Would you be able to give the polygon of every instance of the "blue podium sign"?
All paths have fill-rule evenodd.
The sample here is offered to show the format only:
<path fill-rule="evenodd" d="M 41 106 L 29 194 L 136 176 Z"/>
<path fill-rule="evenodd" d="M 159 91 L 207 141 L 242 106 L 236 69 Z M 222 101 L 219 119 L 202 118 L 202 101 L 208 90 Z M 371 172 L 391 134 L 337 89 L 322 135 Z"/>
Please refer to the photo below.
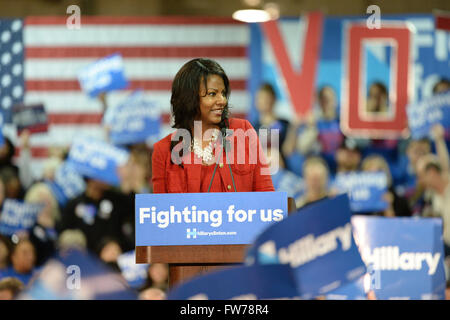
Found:
<path fill-rule="evenodd" d="M 237 193 L 214 193 L 150 194 L 136 194 L 135 201 L 136 246 L 179 245 L 205 245 L 228 244 L 250 244 L 260 232 L 274 222 L 282 220 L 287 214 L 287 192 L 239 192 Z"/>
<path fill-rule="evenodd" d="M 365 274 L 366 270 L 353 237 L 350 219 L 351 214 L 347 195 L 341 195 L 333 199 L 327 199 L 308 205 L 286 219 L 273 225 L 261 234 L 247 253 L 246 264 L 287 264 L 293 267 L 301 299 L 310 299 L 320 295 L 324 295 L 344 285 L 357 279 Z"/>
<path fill-rule="evenodd" d="M 392 218 L 361 216 L 352 216 L 352 222 L 356 239 L 362 257 L 368 268 L 372 269 L 378 277 L 375 285 L 371 285 L 377 299 L 445 299 L 445 286 L 444 255 L 442 233 L 442 220 L 437 218 Z"/>
<path fill-rule="evenodd" d="M 197 277 L 177 287 L 169 293 L 168 299 L 173 300 L 225 300 L 234 299 L 245 300 L 268 299 L 293 299 L 298 298 L 298 293 L 295 279 L 290 268 L 284 265 L 269 265 L 259 266 L 243 266 L 235 267 L 224 270 L 212 272 L 206 275 Z"/>

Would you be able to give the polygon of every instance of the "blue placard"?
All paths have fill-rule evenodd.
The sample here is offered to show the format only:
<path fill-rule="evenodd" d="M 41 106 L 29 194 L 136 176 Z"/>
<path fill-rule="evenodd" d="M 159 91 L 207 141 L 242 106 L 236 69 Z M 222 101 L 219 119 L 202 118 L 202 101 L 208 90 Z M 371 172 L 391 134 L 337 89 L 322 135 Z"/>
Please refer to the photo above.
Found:
<path fill-rule="evenodd" d="M 95 179 L 100 180 L 112 185 L 120 185 L 120 179 L 117 172 L 117 168 L 125 164 L 130 154 L 126 150 L 109 144 L 103 141 L 88 137 L 78 137 L 73 143 L 70 150 L 67 161 L 80 175 Z"/>
<path fill-rule="evenodd" d="M 26 203 L 18 200 L 10 199 L 5 199 L 0 216 L 0 233 L 6 235 L 12 235 L 18 231 L 27 230 L 33 227 L 36 222 L 38 215 L 42 210 L 44 206 L 43 204 L 31 203 Z"/>
<path fill-rule="evenodd" d="M 143 142 L 152 138 L 156 140 L 159 138 L 161 122 L 161 113 L 159 108 L 152 102 L 145 100 L 142 90 L 136 90 L 126 98 L 126 100 L 119 105 L 113 108 L 108 108 L 105 114 L 104 122 L 108 127 L 110 140 L 113 144 L 120 145 Z"/>
<path fill-rule="evenodd" d="M 450 128 L 450 91 L 436 95 L 429 98 L 412 104 L 407 107 L 407 112 L 410 131 L 413 139 L 418 139 L 426 137 L 430 137 L 430 131 L 433 125 L 440 122 L 445 128 Z"/>
<path fill-rule="evenodd" d="M 259 266 L 244 266 L 234 267 L 224 270 L 216 271 L 206 275 L 198 277 L 187 282 L 169 292 L 168 299 L 175 300 L 185 300 L 189 299 L 202 300 L 223 300 L 234 299 L 245 300 L 268 299 L 293 299 L 298 298 L 298 293 L 295 279 L 290 268 L 284 265 L 269 265 Z"/>
<path fill-rule="evenodd" d="M 238 193 L 215 193 L 151 194 L 137 194 L 135 200 L 136 246 L 175 245 L 204 245 L 227 244 L 250 244 L 260 232 L 274 222 L 282 220 L 287 214 L 287 196 L 285 192 L 240 192 Z"/>
<path fill-rule="evenodd" d="M 246 264 L 288 264 L 293 268 L 301 298 L 308 299 L 325 294 L 362 276 L 366 271 L 353 238 L 350 218 L 351 214 L 347 195 L 341 195 L 335 198 L 324 200 L 308 205 L 286 219 L 270 227 L 259 236 L 248 252 L 246 259 Z"/>
<path fill-rule="evenodd" d="M 364 262 L 377 274 L 378 278 L 371 287 L 377 299 L 444 299 L 446 283 L 443 259 L 444 257 L 441 219 L 435 218 L 394 218 L 359 216 L 352 216 L 352 223 L 355 233 L 355 237 Z"/>
<path fill-rule="evenodd" d="M 366 300 L 367 298 L 364 285 L 366 275 L 365 275 L 354 281 L 348 283 L 342 286 L 335 290 L 328 292 L 325 297 L 326 300 Z"/>
<path fill-rule="evenodd" d="M 299 197 L 304 194 L 305 188 L 304 182 L 302 178 L 295 174 L 290 171 L 283 168 L 279 168 L 278 171 L 271 176 L 275 191 L 283 191 L 287 192 L 287 196 L 295 199 Z"/>
<path fill-rule="evenodd" d="M 350 207 L 352 212 L 372 212 L 383 211 L 388 207 L 388 203 L 383 199 L 387 191 L 387 178 L 385 172 L 352 172 L 350 173 L 338 173 L 333 183 L 333 187 L 335 188 L 340 192 L 347 192 L 350 200 Z"/>
<path fill-rule="evenodd" d="M 71 164 L 65 161 L 57 168 L 55 172 L 53 181 L 45 181 L 50 187 L 57 200 L 59 205 L 62 207 L 67 203 L 67 201 L 76 197 L 82 193 L 85 189 L 85 183 L 83 178 L 75 169 Z"/>
<path fill-rule="evenodd" d="M 117 264 L 119 267 L 123 276 L 127 281 L 130 287 L 137 289 L 141 288 L 146 282 L 148 277 L 148 272 L 149 264 L 136 264 L 136 255 L 135 250 L 131 250 L 133 251 L 126 252 L 120 255 L 117 260 Z"/>
<path fill-rule="evenodd" d="M 91 97 L 95 97 L 101 93 L 124 88 L 128 86 L 128 82 L 125 76 L 124 71 L 123 59 L 120 54 L 116 53 L 94 62 L 83 68 L 79 73 L 78 77 L 82 90 L 86 92 Z"/>

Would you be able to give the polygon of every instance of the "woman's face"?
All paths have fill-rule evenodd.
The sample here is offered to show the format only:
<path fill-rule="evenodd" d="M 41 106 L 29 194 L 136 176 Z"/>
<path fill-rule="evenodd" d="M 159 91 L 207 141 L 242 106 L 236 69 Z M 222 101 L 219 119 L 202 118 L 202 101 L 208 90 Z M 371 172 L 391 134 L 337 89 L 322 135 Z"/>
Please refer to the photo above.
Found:
<path fill-rule="evenodd" d="M 256 97 L 256 106 L 259 112 L 272 112 L 275 102 L 275 98 L 272 94 L 272 93 L 267 90 L 259 90 Z"/>
<path fill-rule="evenodd" d="M 200 86 L 200 116 L 197 120 L 201 120 L 203 125 L 209 126 L 212 125 L 216 125 L 220 123 L 222 118 L 222 114 L 227 103 L 226 91 L 224 83 L 222 77 L 215 75 L 209 75 L 207 78 L 207 89 L 204 85 L 204 81 L 201 81 Z"/>
<path fill-rule="evenodd" d="M 327 174 L 326 170 L 322 165 L 316 164 L 310 164 L 305 168 L 304 177 L 307 190 L 314 193 L 318 193 L 323 192 L 326 190 L 328 182 L 327 181 Z"/>
<path fill-rule="evenodd" d="M 325 87 L 319 97 L 319 104 L 323 112 L 326 113 L 334 112 L 336 108 L 336 97 L 334 92 L 332 88 L 326 88 Z"/>
<path fill-rule="evenodd" d="M 34 267 L 36 257 L 35 255 L 35 251 L 34 247 L 31 242 L 27 241 L 23 241 L 18 244 L 11 257 L 12 263 L 16 272 L 23 273 L 27 273 L 31 271 Z"/>

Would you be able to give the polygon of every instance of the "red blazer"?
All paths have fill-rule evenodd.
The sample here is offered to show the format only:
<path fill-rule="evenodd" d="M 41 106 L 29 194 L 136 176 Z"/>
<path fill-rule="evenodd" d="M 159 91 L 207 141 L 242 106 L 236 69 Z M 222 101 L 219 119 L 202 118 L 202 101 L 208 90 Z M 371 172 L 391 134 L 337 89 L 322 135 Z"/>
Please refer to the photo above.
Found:
<path fill-rule="evenodd" d="M 152 156 L 152 180 L 154 193 L 195 193 L 207 191 L 201 189 L 201 171 L 202 165 L 194 163 L 195 154 L 191 152 L 183 157 L 183 167 L 171 162 L 171 153 L 170 149 L 172 133 L 154 144 L 154 148 Z M 235 146 L 240 145 L 240 149 L 233 153 L 229 152 L 228 156 L 230 160 L 234 154 L 234 161 L 231 165 L 237 192 L 264 191 L 274 191 L 272 180 L 270 174 L 261 174 L 269 171 L 265 156 L 261 153 L 260 157 L 256 157 L 255 153 L 259 154 L 261 146 L 258 138 L 250 139 L 247 135 L 245 138 L 245 149 L 242 141 L 244 136 L 241 131 L 238 139 L 238 135 L 235 130 L 232 136 L 227 137 Z M 220 164 L 225 164 L 218 166 L 214 179 L 220 179 L 224 188 L 227 192 L 234 192 L 232 181 L 227 162 L 225 162 L 225 152 L 223 152 Z M 250 123 L 246 120 L 233 118 L 229 120 L 229 129 L 241 129 L 244 131 L 251 129 L 256 134 Z M 241 164 L 243 152 L 245 152 L 245 163 Z M 251 158 L 249 150 L 253 150 Z M 190 158 L 190 163 L 185 162 Z"/>

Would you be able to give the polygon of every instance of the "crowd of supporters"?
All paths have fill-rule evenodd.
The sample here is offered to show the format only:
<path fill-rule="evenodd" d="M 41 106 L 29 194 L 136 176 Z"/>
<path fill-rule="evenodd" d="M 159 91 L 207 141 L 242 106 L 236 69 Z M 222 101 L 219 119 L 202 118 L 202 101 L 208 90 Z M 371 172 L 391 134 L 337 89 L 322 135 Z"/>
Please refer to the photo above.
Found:
<path fill-rule="evenodd" d="M 275 115 L 276 93 L 270 83 L 260 86 L 256 101 L 259 117 L 253 125 L 257 132 L 261 128 L 279 129 L 279 150 L 272 150 L 269 158 L 278 157 L 280 168 L 272 177 L 276 191 L 288 191 L 288 196 L 295 198 L 297 208 L 335 194 L 332 183 L 337 173 L 357 171 L 383 171 L 387 175 L 388 187 L 385 197 L 389 207 L 381 212 L 368 212 L 364 214 L 392 217 L 439 217 L 443 218 L 445 253 L 450 256 L 450 204 L 449 153 L 450 129 L 437 125 L 432 128 L 431 139 L 403 140 L 357 139 L 345 136 L 340 129 L 338 100 L 333 88 L 326 86 L 318 91 L 315 106 L 309 116 L 283 120 Z M 109 267 L 120 272 L 117 262 L 119 256 L 134 249 L 134 194 L 152 192 L 151 147 L 145 144 L 128 145 L 130 156 L 128 162 L 119 171 L 120 187 L 112 186 L 100 181 L 84 177 L 86 187 L 83 193 L 61 205 L 47 182 L 52 180 L 57 169 L 67 157 L 68 149 L 50 150 L 40 180 L 33 179 L 31 170 L 30 133 L 24 130 L 16 146 L 5 136 L 5 143 L 0 149 L 0 208 L 6 199 L 16 199 L 31 203 L 45 203 L 32 229 L 12 235 L 0 235 L 0 299 L 12 299 L 23 291 L 46 261 L 61 249 L 71 247 L 89 251 L 94 254 Z M 141 299 L 163 299 L 167 293 L 168 283 L 168 266 L 163 264 L 151 264 L 148 269 L 147 282 L 136 290 Z M 383 83 L 374 83 L 369 90 L 367 100 L 367 112 L 382 113 L 388 109 L 388 93 Z M 434 94 L 450 90 L 450 82 L 443 79 L 434 86 Z M 20 157 L 14 158 L 15 148 L 20 148 Z"/>

